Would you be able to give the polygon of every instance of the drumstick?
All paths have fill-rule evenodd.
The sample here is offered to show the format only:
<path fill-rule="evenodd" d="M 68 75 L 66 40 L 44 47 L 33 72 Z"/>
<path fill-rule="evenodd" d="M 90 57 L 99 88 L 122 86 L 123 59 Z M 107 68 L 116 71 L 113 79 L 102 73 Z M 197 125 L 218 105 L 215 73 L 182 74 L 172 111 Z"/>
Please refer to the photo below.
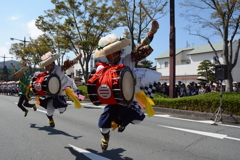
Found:
<path fill-rule="evenodd" d="M 16 69 L 16 68 L 12 62 L 11 64 L 14 69 Z"/>
<path fill-rule="evenodd" d="M 143 9 L 147 15 L 148 15 L 151 20 L 153 20 L 153 19 L 150 14 L 149 14 L 144 6 L 143 6 L 141 2 L 139 2 L 140 7 L 143 8 Z"/>

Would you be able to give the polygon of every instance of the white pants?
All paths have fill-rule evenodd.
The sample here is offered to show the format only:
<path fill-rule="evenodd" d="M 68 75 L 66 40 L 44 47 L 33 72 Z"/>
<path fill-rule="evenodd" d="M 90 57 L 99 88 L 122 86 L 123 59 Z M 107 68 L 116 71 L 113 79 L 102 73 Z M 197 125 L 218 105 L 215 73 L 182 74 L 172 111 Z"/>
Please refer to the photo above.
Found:
<path fill-rule="evenodd" d="M 47 108 L 47 114 L 48 116 L 52 116 L 55 110 L 55 108 L 53 106 L 53 100 L 52 99 L 48 101 Z M 59 112 L 64 112 L 66 109 L 66 107 L 61 107 L 63 108 L 58 108 Z"/>

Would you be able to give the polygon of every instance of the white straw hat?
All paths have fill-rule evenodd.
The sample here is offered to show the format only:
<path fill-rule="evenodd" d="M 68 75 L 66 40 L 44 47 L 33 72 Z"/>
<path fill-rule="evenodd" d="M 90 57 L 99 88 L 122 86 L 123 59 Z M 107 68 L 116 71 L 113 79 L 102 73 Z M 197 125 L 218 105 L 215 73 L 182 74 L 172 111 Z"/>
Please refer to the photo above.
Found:
<path fill-rule="evenodd" d="M 42 61 L 43 62 L 40 62 L 39 66 L 40 68 L 44 68 L 46 66 L 50 64 L 56 60 L 60 57 L 60 54 L 56 54 L 58 53 L 54 54 L 50 53 L 52 52 L 47 52 L 46 54 L 41 57 Z"/>
<path fill-rule="evenodd" d="M 14 72 L 13 77 L 18 78 L 16 79 L 20 79 L 23 78 L 25 69 L 25 67 L 23 67 L 15 73 Z"/>
<path fill-rule="evenodd" d="M 119 51 L 123 48 L 129 45 L 130 43 L 131 42 L 127 39 L 122 37 L 117 37 L 117 35 L 115 34 L 111 34 L 107 36 L 100 39 L 99 41 L 99 45 L 95 51 L 94 56 L 96 58 L 98 58 L 106 56 L 115 52 Z"/>

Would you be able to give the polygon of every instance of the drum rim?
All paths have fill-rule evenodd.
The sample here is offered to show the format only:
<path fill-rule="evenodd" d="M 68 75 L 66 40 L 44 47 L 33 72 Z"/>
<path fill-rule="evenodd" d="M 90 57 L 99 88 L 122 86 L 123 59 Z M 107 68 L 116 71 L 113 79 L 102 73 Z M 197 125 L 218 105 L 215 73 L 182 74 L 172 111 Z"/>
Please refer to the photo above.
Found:
<path fill-rule="evenodd" d="M 96 86 L 95 89 L 94 87 L 94 86 L 90 86 L 87 82 L 87 89 L 90 101 L 95 105 L 97 106 L 102 104 L 99 99 L 97 95 L 95 96 L 90 95 L 90 88 L 92 88 L 94 88 L 94 90 L 95 92 L 93 93 L 97 93 L 97 91 Z M 92 75 L 96 73 L 96 69 L 93 69 L 89 75 L 88 78 L 89 80 L 92 76 Z"/>

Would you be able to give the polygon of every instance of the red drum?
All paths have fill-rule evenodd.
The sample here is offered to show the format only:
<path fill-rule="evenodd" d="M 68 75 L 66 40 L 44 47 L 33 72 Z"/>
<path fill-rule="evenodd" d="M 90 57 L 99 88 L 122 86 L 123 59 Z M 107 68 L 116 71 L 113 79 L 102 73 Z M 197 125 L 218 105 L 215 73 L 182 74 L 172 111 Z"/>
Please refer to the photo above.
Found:
<path fill-rule="evenodd" d="M 55 74 L 51 74 L 44 72 L 41 73 L 33 77 L 31 83 L 33 93 L 38 95 L 45 96 L 52 96 L 58 94 L 60 92 L 61 86 L 60 78 Z"/>
<path fill-rule="evenodd" d="M 93 70 L 90 75 L 89 78 L 87 86 L 89 98 L 94 105 L 107 104 L 119 104 L 125 106 L 129 105 L 132 101 L 134 96 L 134 89 L 135 83 L 132 72 L 130 68 L 123 66 L 125 67 L 115 69 L 109 68 L 105 69 L 105 67 L 100 75 L 98 71 L 96 74 L 96 70 Z M 91 80 L 96 77 L 100 77 L 95 79 L 97 80 Z"/>

